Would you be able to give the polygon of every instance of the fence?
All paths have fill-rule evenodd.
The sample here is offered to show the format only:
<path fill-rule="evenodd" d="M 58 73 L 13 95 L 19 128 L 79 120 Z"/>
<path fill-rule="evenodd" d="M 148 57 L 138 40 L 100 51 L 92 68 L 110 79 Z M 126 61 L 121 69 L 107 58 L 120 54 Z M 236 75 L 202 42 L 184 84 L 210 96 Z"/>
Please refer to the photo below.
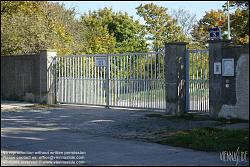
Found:
<path fill-rule="evenodd" d="M 35 73 L 26 81 L 31 81 L 32 90 L 24 89 L 20 95 L 22 98 L 28 95 L 33 96 L 30 101 L 36 101 L 40 102 L 45 101 L 49 103 L 68 103 L 77 104 L 100 105 L 110 107 L 138 108 L 170 111 L 175 114 L 178 111 L 208 111 L 208 73 L 207 69 L 208 55 L 208 51 L 186 51 L 186 43 L 168 43 L 165 48 L 165 52 L 132 53 L 120 54 L 104 54 L 69 56 L 56 56 L 56 51 L 41 51 L 31 62 L 32 69 L 26 70 L 30 73 Z M 1 90 L 3 90 L 2 97 L 9 98 L 5 95 L 8 91 L 6 84 L 16 74 L 9 73 L 4 69 L 1 73 L 2 82 Z M 2 62 L 4 68 L 10 65 L 15 58 L 14 56 L 10 56 L 11 61 Z M 21 65 L 14 64 L 12 68 L 21 68 Z M 15 78 L 15 84 L 20 86 L 21 84 Z M 22 74 L 26 73 L 19 69 Z M 185 70 L 188 73 L 185 77 Z M 28 58 L 21 58 L 24 60 Z"/>
<path fill-rule="evenodd" d="M 104 105 L 108 107 L 144 108 L 151 109 L 165 109 L 165 96 L 164 73 L 164 52 L 150 52 L 148 53 L 111 54 L 99 55 L 62 56 L 57 58 L 57 68 L 58 72 L 57 81 L 57 102 L 62 103 L 86 104 L 99 105 Z M 100 66 L 96 64 L 96 59 L 103 59 L 104 64 Z"/>
<path fill-rule="evenodd" d="M 187 53 L 187 62 L 186 60 L 187 66 L 187 72 L 186 76 L 187 86 L 186 90 L 187 92 L 187 110 L 189 111 L 193 111 L 208 112 L 209 110 L 209 61 L 209 57 L 208 50 L 188 50 Z"/>

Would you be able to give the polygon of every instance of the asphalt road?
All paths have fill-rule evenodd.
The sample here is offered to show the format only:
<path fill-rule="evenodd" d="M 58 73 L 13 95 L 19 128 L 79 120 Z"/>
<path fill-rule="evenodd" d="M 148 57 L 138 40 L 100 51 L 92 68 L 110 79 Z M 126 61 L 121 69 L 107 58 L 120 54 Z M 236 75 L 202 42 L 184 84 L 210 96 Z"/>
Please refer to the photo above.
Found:
<path fill-rule="evenodd" d="M 40 109 L 36 108 L 24 107 L 27 105 L 11 104 L 2 103 L 1 108 L 1 165 L 49 165 L 57 160 L 60 163 L 69 163 L 65 165 L 68 165 L 137 165 L 190 165 L 194 166 L 207 165 L 235 165 L 237 162 L 221 161 L 219 152 L 205 152 L 163 145 L 130 139 L 122 138 L 125 134 L 136 133 L 132 128 L 127 125 L 136 125 L 143 121 L 145 126 L 157 128 L 154 124 L 155 120 L 144 116 L 150 112 L 138 112 L 126 110 L 111 109 L 84 107 L 80 107 L 66 106 L 58 108 L 44 108 Z M 72 152 L 71 161 L 61 156 L 67 152 Z M 151 123 L 146 125 L 145 121 Z"/>

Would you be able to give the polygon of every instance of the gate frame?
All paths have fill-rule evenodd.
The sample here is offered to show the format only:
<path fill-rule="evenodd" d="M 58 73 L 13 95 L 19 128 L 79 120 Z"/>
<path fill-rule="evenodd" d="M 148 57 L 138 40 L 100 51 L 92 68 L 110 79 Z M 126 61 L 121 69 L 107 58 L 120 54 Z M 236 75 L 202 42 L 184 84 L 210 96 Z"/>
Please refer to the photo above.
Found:
<path fill-rule="evenodd" d="M 172 42 L 170 43 L 165 43 L 165 54 L 164 58 L 165 74 L 164 73 L 165 79 L 165 100 L 166 104 L 165 108 L 165 112 L 176 115 L 181 115 L 185 113 L 189 112 L 189 87 L 190 83 L 189 70 L 190 72 L 189 65 L 190 67 L 189 58 L 189 52 L 186 48 L 187 42 Z M 110 71 L 110 60 L 109 56 L 115 55 L 117 54 L 95 54 L 97 55 L 101 55 L 105 56 L 107 61 L 106 76 L 105 81 L 106 79 L 105 102 L 105 107 L 107 108 L 114 107 L 109 104 L 110 95 L 109 89 Z M 54 93 L 55 97 L 54 99 L 55 103 L 58 103 L 57 97 L 58 83 L 58 77 L 57 79 L 58 70 L 57 72 L 58 64 L 57 58 L 55 58 L 53 62 L 55 63 L 55 69 L 53 73 L 54 77 L 53 76 L 54 82 Z M 123 107 L 127 108 L 126 106 Z M 120 54 L 123 55 L 125 54 Z M 148 108 L 143 108 L 146 109 Z"/>
<path fill-rule="evenodd" d="M 106 69 L 106 78 L 105 79 L 106 83 L 105 98 L 106 103 L 105 107 L 108 108 L 110 108 L 109 101 L 110 92 L 109 91 L 110 89 L 109 88 L 110 74 L 110 68 L 109 57 L 107 54 L 106 59 L 107 63 L 106 66 L 107 64 Z"/>
<path fill-rule="evenodd" d="M 197 103 L 201 102 L 201 106 L 205 105 L 205 109 L 208 109 L 208 110 L 204 110 L 203 111 L 204 107 L 200 107 L 200 109 L 194 110 L 190 110 L 190 94 L 189 90 L 190 86 L 190 54 L 193 53 L 198 53 L 201 55 L 197 55 L 195 56 L 200 56 L 201 59 L 203 56 L 207 56 L 208 60 L 207 64 L 204 64 L 202 67 L 202 59 L 198 61 L 201 61 L 201 66 L 199 69 L 197 65 L 196 67 L 196 71 L 202 70 L 204 65 L 205 67 L 208 65 L 208 73 L 209 71 L 209 51 L 208 49 L 188 49 L 186 52 L 186 88 L 186 113 L 192 111 L 196 113 L 208 113 L 209 111 L 209 100 L 209 96 L 205 96 L 207 99 L 205 97 L 205 102 L 202 101 L 202 96 L 199 96 L 200 95 L 198 92 L 198 102 Z M 208 84 L 208 86 L 207 88 L 209 89 L 209 76 L 207 76 L 206 80 L 205 85 Z M 195 90 L 199 90 L 201 89 L 201 85 L 198 85 L 198 88 L 195 88 Z M 201 80 L 204 79 L 202 75 L 201 77 Z M 205 53 L 207 53 L 207 55 L 202 55 Z M 193 69 L 193 64 L 191 65 L 192 69 Z M 204 83 L 201 82 L 200 84 L 204 84 Z M 198 106 L 195 107 L 199 108 Z M 196 104 L 195 101 L 194 104 Z M 208 100 L 208 105 L 207 103 Z M 209 94 L 209 91 L 208 92 Z"/>
<path fill-rule="evenodd" d="M 134 55 L 141 56 L 147 56 L 147 57 L 153 54 L 158 54 L 160 53 L 162 56 L 163 57 L 165 56 L 164 52 L 142 52 L 144 53 L 132 53 L 112 54 L 96 54 L 76 55 L 69 55 L 69 57 L 65 56 L 65 57 L 70 58 L 89 57 L 103 56 L 106 60 L 107 61 L 106 66 L 105 72 L 106 72 L 105 78 L 103 78 L 105 83 L 104 85 L 107 87 L 103 88 L 104 92 L 105 91 L 103 104 L 100 104 L 80 103 L 73 101 L 75 102 L 64 102 L 60 100 L 56 99 L 56 103 L 75 104 L 88 105 L 103 106 L 107 108 L 113 107 L 126 108 L 131 108 L 149 110 L 165 110 L 165 104 L 163 108 L 157 108 L 146 106 L 145 103 L 143 107 L 133 106 L 128 105 L 126 106 L 118 106 L 114 105 L 110 102 L 110 98 L 112 97 L 110 90 L 110 79 L 111 81 L 110 73 L 112 69 L 111 66 L 112 57 L 115 56 L 130 56 L 130 57 Z M 59 89 L 59 86 L 60 72 L 58 63 L 60 62 L 63 57 L 57 57 L 55 63 L 56 61 L 56 68 L 54 69 L 59 70 L 58 72 L 52 73 L 56 75 L 56 85 L 54 89 L 56 93 Z M 162 88 L 164 89 L 165 82 L 163 86 L 162 84 Z M 55 96 L 56 98 L 60 98 L 61 97 Z M 165 99 L 160 102 L 165 102 Z M 158 68 L 155 68 L 157 71 L 158 72 Z M 163 81 L 164 79 L 162 78 L 161 80 Z M 161 72 L 161 74 L 165 74 L 163 73 Z M 165 66 L 160 66 L 163 67 Z M 59 78 L 58 76 L 59 74 Z"/>
<path fill-rule="evenodd" d="M 190 104 L 189 99 L 190 95 L 189 90 L 190 82 L 189 71 L 190 73 L 189 68 L 190 64 L 189 60 L 190 62 L 189 55 L 189 50 L 186 50 L 186 56 L 185 54 L 186 58 L 186 65 L 185 63 L 186 67 L 186 88 L 185 86 L 186 92 L 186 97 L 185 101 L 186 99 L 186 104 L 185 113 L 188 113 L 189 111 L 189 102 Z"/>

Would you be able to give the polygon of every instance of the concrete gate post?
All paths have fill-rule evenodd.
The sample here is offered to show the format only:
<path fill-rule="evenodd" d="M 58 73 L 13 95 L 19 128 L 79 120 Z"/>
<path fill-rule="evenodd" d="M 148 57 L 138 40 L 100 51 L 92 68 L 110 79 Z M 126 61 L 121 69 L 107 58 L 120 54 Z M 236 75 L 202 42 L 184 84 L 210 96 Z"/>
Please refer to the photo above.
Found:
<path fill-rule="evenodd" d="M 233 44 L 228 40 L 214 40 L 209 42 L 209 102 L 210 116 L 214 118 L 221 117 L 229 119 L 232 118 L 236 118 L 249 120 L 249 63 L 249 45 L 237 45 Z"/>
<path fill-rule="evenodd" d="M 39 65 L 40 65 L 39 69 L 39 84 L 38 82 L 39 87 L 40 99 L 40 103 L 55 104 L 56 102 L 56 93 L 55 88 L 56 84 L 55 75 L 55 62 L 53 62 L 53 61 L 57 54 L 56 50 L 51 49 L 48 49 L 44 50 L 40 50 L 39 57 L 40 58 Z"/>
<path fill-rule="evenodd" d="M 221 71 L 222 51 L 222 47 L 226 44 L 230 43 L 230 41 L 226 40 L 210 40 L 209 43 L 209 106 L 210 116 L 214 118 L 217 117 L 217 114 L 221 107 L 221 86 L 222 82 Z M 216 63 L 221 66 L 215 68 L 219 68 L 219 70 L 217 73 L 215 72 L 214 71 L 214 65 L 216 65 Z"/>
<path fill-rule="evenodd" d="M 166 113 L 172 114 L 175 115 L 180 115 L 184 113 L 186 108 L 186 94 L 185 96 L 186 90 L 185 92 L 186 84 L 185 80 L 186 66 L 186 43 L 182 42 L 176 42 L 172 43 L 166 43 L 165 46 L 165 81 L 166 103 Z"/>

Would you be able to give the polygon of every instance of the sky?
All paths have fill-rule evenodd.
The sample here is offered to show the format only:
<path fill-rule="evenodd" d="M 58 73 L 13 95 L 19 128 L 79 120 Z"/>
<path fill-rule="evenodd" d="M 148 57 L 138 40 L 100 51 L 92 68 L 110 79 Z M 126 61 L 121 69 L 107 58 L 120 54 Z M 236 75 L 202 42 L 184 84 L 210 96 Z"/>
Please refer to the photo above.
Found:
<path fill-rule="evenodd" d="M 222 5 L 226 3 L 226 1 L 58 1 L 56 2 L 64 3 L 66 8 L 71 8 L 73 7 L 81 14 L 90 10 L 97 10 L 101 8 L 108 7 L 112 7 L 113 10 L 118 12 L 119 11 L 127 12 L 130 16 L 133 16 L 133 18 L 140 21 L 140 23 L 143 19 L 136 15 L 136 9 L 134 8 L 138 7 L 141 3 L 144 4 L 153 2 L 153 3 L 158 5 L 161 6 L 167 7 L 170 11 L 174 9 L 184 9 L 190 11 L 191 13 L 196 15 L 196 19 L 198 20 L 202 18 L 205 14 L 205 11 L 209 11 L 212 9 L 216 10 L 217 9 L 222 9 Z"/>

